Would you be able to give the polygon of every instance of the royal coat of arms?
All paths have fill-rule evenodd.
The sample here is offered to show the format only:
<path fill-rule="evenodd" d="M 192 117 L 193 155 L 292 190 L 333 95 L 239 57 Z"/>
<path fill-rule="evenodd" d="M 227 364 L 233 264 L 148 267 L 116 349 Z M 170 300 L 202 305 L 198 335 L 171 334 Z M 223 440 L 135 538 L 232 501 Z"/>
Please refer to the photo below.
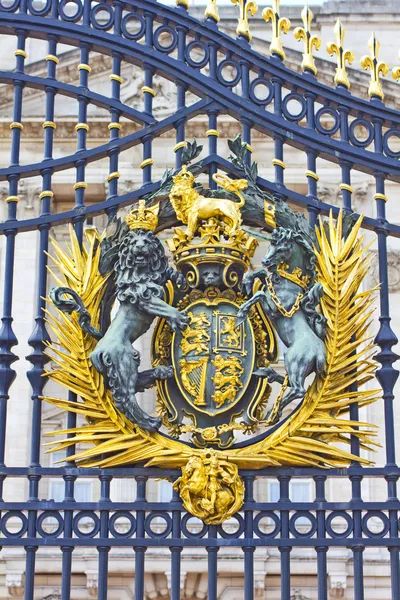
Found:
<path fill-rule="evenodd" d="M 71 249 L 67 252 L 54 243 L 54 260 L 61 275 L 58 287 L 50 289 L 48 320 L 57 338 L 48 351 L 56 367 L 46 375 L 79 396 L 78 402 L 46 397 L 54 405 L 85 415 L 88 424 L 69 432 L 69 437 L 54 446 L 53 450 L 79 443 L 91 446 L 68 458 L 83 466 L 110 466 L 139 464 L 182 468 L 182 475 L 175 483 L 188 510 L 208 523 L 221 523 L 242 507 L 244 489 L 238 469 L 285 465 L 342 466 L 354 461 L 369 463 L 342 448 L 353 434 L 368 448 L 372 446 L 373 426 L 349 420 L 348 411 L 354 401 L 361 407 L 377 399 L 379 392 L 363 387 L 373 376 L 375 365 L 368 330 L 373 291 L 359 290 L 370 259 L 359 232 L 362 220 L 342 215 L 321 219 L 316 227 L 281 199 L 272 197 L 257 185 L 257 165 L 247 165 L 247 146 L 238 138 L 231 143 L 232 174 L 215 173 L 213 190 L 195 181 L 201 166 L 193 162 L 200 153 L 196 143 L 186 145 L 181 169 L 166 172 L 158 191 L 139 200 L 124 220 L 112 216 L 104 233 L 88 228 L 82 247 L 71 229 Z M 151 369 L 140 370 L 141 357 L 134 343 L 153 326 Z M 140 405 L 140 392 L 155 387 L 156 413 L 148 415 Z M 252 263 L 259 238 L 269 242 L 259 270 Z M 173 229 L 166 242 L 171 257 L 156 232 Z M 279 341 L 285 352 L 279 357 Z"/>

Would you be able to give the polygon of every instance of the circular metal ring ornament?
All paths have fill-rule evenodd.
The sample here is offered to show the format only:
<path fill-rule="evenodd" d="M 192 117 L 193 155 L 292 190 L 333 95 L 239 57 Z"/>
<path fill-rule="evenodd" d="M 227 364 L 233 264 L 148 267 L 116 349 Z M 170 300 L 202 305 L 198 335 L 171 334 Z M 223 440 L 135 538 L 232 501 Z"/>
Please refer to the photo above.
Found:
<path fill-rule="evenodd" d="M 282 105 L 282 110 L 283 114 L 288 121 L 294 122 L 298 122 L 302 120 L 306 115 L 307 107 L 305 99 L 300 94 L 292 92 L 287 95 L 283 100 Z M 290 112 L 288 106 L 290 101 L 297 101 L 300 105 L 300 110 L 296 113 Z"/>
<path fill-rule="evenodd" d="M 45 16 L 50 12 L 52 4 L 52 0 L 46 0 L 46 2 L 44 6 L 43 7 L 42 2 L 38 2 L 41 6 L 41 8 L 35 8 L 34 3 L 35 5 L 35 0 L 29 0 L 28 4 L 28 8 L 29 12 L 30 13 L 35 16 Z M 2 8 L 4 7 L 1 5 L 2 10 L 7 10 Z M 14 12 L 9 9 L 7 9 L 11 12 Z"/>
<path fill-rule="evenodd" d="M 390 139 L 392 138 L 396 138 L 400 141 L 400 130 L 396 129 L 392 129 L 385 132 L 385 133 L 383 137 L 383 146 L 385 154 L 393 158 L 400 158 L 400 150 L 396 151 L 391 149 L 389 145 Z"/>
<path fill-rule="evenodd" d="M 136 530 L 136 520 L 134 516 L 130 512 L 126 511 L 118 511 L 111 516 L 109 520 L 109 530 L 111 534 L 114 538 L 127 538 L 131 537 Z M 118 532 L 116 529 L 116 523 L 120 518 L 124 518 L 128 520 L 130 524 L 129 529 L 125 532 Z"/>
<path fill-rule="evenodd" d="M 9 5 L 5 5 L 4 3 L 0 1 L 0 10 L 6 12 L 14 12 L 18 9 L 21 0 L 15 0 L 14 2 Z"/>
<path fill-rule="evenodd" d="M 370 122 L 363 118 L 358 118 L 351 122 L 349 129 L 349 138 L 352 144 L 357 147 L 364 148 L 369 146 L 372 142 L 374 138 L 374 130 L 373 126 Z M 363 127 L 367 132 L 367 136 L 365 140 L 361 140 L 356 137 L 355 132 L 356 128 L 360 126 Z"/>
<path fill-rule="evenodd" d="M 168 54 L 172 52 L 177 46 L 178 40 L 178 36 L 175 30 L 171 27 L 166 25 L 162 25 L 154 32 L 153 43 L 155 48 L 160 52 Z M 161 35 L 166 33 L 171 36 L 171 43 L 165 46 L 160 43 L 159 39 Z"/>
<path fill-rule="evenodd" d="M 4 536 L 8 538 L 19 538 L 23 536 L 27 532 L 28 526 L 28 520 L 26 516 L 20 511 L 9 511 L 1 518 L 1 525 L 0 529 Z M 6 526 L 9 520 L 14 518 L 21 520 L 21 526 L 19 530 L 15 531 L 9 531 Z"/>
<path fill-rule="evenodd" d="M 169 514 L 161 511 L 153 511 L 147 516 L 144 524 L 146 533 L 153 538 L 166 538 L 172 531 L 172 519 Z M 165 529 L 160 532 L 154 531 L 151 526 L 153 521 L 158 518 L 165 522 Z"/>
<path fill-rule="evenodd" d="M 317 519 L 313 514 L 308 511 L 302 510 L 294 512 L 296 513 L 291 516 L 289 523 L 289 530 L 295 537 L 300 538 L 310 538 L 316 533 L 317 529 Z M 296 523 L 301 517 L 309 521 L 310 529 L 306 532 L 302 532 L 297 529 Z M 303 526 L 308 526 L 308 524 L 300 524 Z"/>
<path fill-rule="evenodd" d="M 379 511 L 369 511 L 362 517 L 362 530 L 365 535 L 370 538 L 382 538 L 389 532 L 390 528 L 390 521 L 388 517 L 383 512 Z M 379 520 L 382 524 L 382 529 L 377 532 L 371 530 L 368 525 L 370 519 L 375 519 Z"/>
<path fill-rule="evenodd" d="M 184 536 L 188 538 L 203 538 L 208 531 L 209 527 L 207 524 L 195 517 L 189 513 L 188 513 L 183 516 L 181 523 L 181 529 Z M 199 521 L 202 525 L 201 529 L 197 532 L 191 532 L 188 528 L 188 521 L 191 519 L 195 519 Z"/>
<path fill-rule="evenodd" d="M 238 528 L 233 532 L 229 532 L 224 529 L 224 524 L 219 525 L 217 529 L 218 533 L 222 538 L 227 539 L 235 538 L 236 539 L 240 537 L 244 533 L 245 527 L 245 522 L 242 516 L 238 513 L 230 517 L 238 522 Z"/>
<path fill-rule="evenodd" d="M 140 40 L 143 36 L 145 32 L 146 26 L 145 21 L 142 15 L 135 13 L 127 13 L 123 18 L 121 24 L 121 29 L 124 36 L 128 39 L 135 40 L 135 41 Z M 136 33 L 129 32 L 128 27 L 130 22 L 135 21 L 140 25 Z"/>
<path fill-rule="evenodd" d="M 73 523 L 73 530 L 77 537 L 82 538 L 93 538 L 99 533 L 100 529 L 100 520 L 98 516 L 94 512 L 90 511 L 80 511 L 74 516 Z M 90 531 L 86 532 L 82 531 L 79 526 L 80 522 L 84 519 L 90 519 L 93 523 L 93 527 Z"/>
<path fill-rule="evenodd" d="M 340 125 L 340 121 L 338 113 L 333 109 L 329 107 L 321 107 L 317 112 L 315 117 L 316 121 L 315 125 L 318 132 L 325 135 L 332 135 L 336 133 L 339 129 Z M 329 115 L 334 121 L 332 127 L 326 127 L 320 122 L 325 115 Z"/>
<path fill-rule="evenodd" d="M 198 68 L 199 69 L 203 68 L 208 64 L 210 55 L 209 50 L 207 44 L 198 40 L 193 40 L 186 46 L 185 53 L 185 59 L 188 65 L 194 68 Z M 204 54 L 203 58 L 199 60 L 194 60 L 191 56 L 191 51 L 197 48 L 200 48 Z"/>
<path fill-rule="evenodd" d="M 94 28 L 105 31 L 109 29 L 113 26 L 114 22 L 114 12 L 113 8 L 109 5 L 105 4 L 98 4 L 92 8 L 90 14 L 91 22 Z M 108 14 L 108 20 L 103 23 L 98 21 L 96 17 L 103 11 Z"/>
<path fill-rule="evenodd" d="M 281 521 L 279 516 L 275 512 L 271 511 L 263 511 L 258 513 L 254 519 L 253 524 L 254 533 L 260 538 L 275 538 L 281 530 Z M 268 518 L 272 520 L 274 524 L 274 527 L 271 532 L 267 533 L 260 529 L 260 521 L 265 518 Z"/>
<path fill-rule="evenodd" d="M 57 511 L 45 511 L 38 516 L 37 523 L 37 531 L 41 537 L 45 538 L 47 537 L 56 538 L 63 532 L 64 526 L 64 520 L 61 514 Z M 54 531 L 50 532 L 43 529 L 43 525 L 44 521 L 49 518 L 54 519 L 58 525 Z"/>
<path fill-rule="evenodd" d="M 249 91 L 250 99 L 256 104 L 260 106 L 266 106 L 273 100 L 274 94 L 274 89 L 273 85 L 270 80 L 263 77 L 258 77 L 251 82 Z M 268 91 L 268 95 L 263 99 L 257 98 L 256 91 L 257 87 L 265 87 Z"/>
<path fill-rule="evenodd" d="M 217 77 L 221 84 L 228 87 L 234 87 L 240 82 L 241 78 L 241 73 L 239 65 L 234 61 L 230 59 L 223 59 L 219 64 L 217 70 Z M 234 68 L 235 74 L 232 79 L 225 79 L 223 75 L 223 70 L 228 67 Z"/>
<path fill-rule="evenodd" d="M 59 13 L 62 20 L 70 22 L 77 22 L 82 17 L 83 13 L 83 3 L 79 0 L 61 0 L 59 4 Z M 75 4 L 77 8 L 77 12 L 72 15 L 66 15 L 65 8 L 70 4 Z"/>
<path fill-rule="evenodd" d="M 352 533 L 353 529 L 353 520 L 351 516 L 347 512 L 343 511 L 334 511 L 329 514 L 326 519 L 326 525 L 325 523 L 326 530 L 329 536 L 333 538 L 346 538 Z M 332 527 L 332 523 L 335 518 L 343 518 L 347 525 L 346 529 L 342 532 L 338 532 Z"/>

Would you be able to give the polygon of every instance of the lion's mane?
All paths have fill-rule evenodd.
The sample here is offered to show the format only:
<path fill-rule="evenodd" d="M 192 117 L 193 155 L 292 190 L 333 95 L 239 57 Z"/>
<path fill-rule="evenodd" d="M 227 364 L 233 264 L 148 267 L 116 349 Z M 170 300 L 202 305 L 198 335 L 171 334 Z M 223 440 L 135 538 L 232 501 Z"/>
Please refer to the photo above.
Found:
<path fill-rule="evenodd" d="M 146 303 L 152 296 L 163 297 L 163 286 L 166 282 L 167 278 L 168 262 L 163 246 L 159 239 L 150 231 L 138 229 L 129 232 L 124 236 L 119 249 L 118 260 L 115 266 L 117 294 L 117 298 L 120 302 L 127 301 L 133 304 L 139 303 Z M 137 235 L 151 242 L 151 249 L 146 262 L 144 266 L 135 264 L 135 250 L 133 241 L 137 239 Z"/>

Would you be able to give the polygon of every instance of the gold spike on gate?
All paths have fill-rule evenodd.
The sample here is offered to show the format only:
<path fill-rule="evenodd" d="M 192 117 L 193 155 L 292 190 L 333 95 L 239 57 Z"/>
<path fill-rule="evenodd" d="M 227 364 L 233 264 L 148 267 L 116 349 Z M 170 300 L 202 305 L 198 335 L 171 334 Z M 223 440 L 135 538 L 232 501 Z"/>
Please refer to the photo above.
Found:
<path fill-rule="evenodd" d="M 366 70 L 370 68 L 371 76 L 368 94 L 370 98 L 375 96 L 383 100 L 384 96 L 380 79 L 380 76 L 385 77 L 389 71 L 389 67 L 387 63 L 378 60 L 380 44 L 376 37 L 374 32 L 368 42 L 368 46 L 370 50 L 370 55 L 363 56 L 360 62 L 361 66 Z"/>
<path fill-rule="evenodd" d="M 336 37 L 336 42 L 329 42 L 326 47 L 327 52 L 332 56 L 336 54 L 337 58 L 337 66 L 334 81 L 336 85 L 342 85 L 349 89 L 350 89 L 350 83 L 346 68 L 346 61 L 351 65 L 355 57 L 353 51 L 344 48 L 344 42 L 345 30 L 343 25 L 339 19 L 338 19 L 334 28 L 334 32 Z"/>
<path fill-rule="evenodd" d="M 321 45 L 322 41 L 318 36 L 311 33 L 311 25 L 313 18 L 313 13 L 307 3 L 302 11 L 301 15 L 304 27 L 297 27 L 294 31 L 294 37 L 299 41 L 304 40 L 305 48 L 303 55 L 302 67 L 303 71 L 311 71 L 314 75 L 318 74 L 313 55 L 313 49 L 318 51 Z"/>
<path fill-rule="evenodd" d="M 283 61 L 285 58 L 285 53 L 283 49 L 281 37 L 281 32 L 287 34 L 290 28 L 291 24 L 288 18 L 280 16 L 280 0 L 273 0 L 272 7 L 267 7 L 263 10 L 262 15 L 263 19 L 267 22 L 271 21 L 272 25 L 272 37 L 270 47 L 270 51 L 272 55 L 278 55 Z"/>

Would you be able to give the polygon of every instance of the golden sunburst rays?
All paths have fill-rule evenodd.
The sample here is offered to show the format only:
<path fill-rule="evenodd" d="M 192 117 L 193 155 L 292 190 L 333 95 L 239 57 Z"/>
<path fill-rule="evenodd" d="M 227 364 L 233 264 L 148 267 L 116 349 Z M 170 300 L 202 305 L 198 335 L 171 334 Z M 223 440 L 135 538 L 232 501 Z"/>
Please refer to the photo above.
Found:
<path fill-rule="evenodd" d="M 325 342 L 327 354 L 326 372 L 312 383 L 301 406 L 271 435 L 249 447 L 215 452 L 219 456 L 234 463 L 240 468 L 258 469 L 263 467 L 287 465 L 298 466 L 343 467 L 354 461 L 369 465 L 369 460 L 353 455 L 344 447 L 356 435 L 362 449 L 373 450 L 374 425 L 348 419 L 351 404 L 366 406 L 380 397 L 380 391 L 364 387 L 373 380 L 376 365 L 373 359 L 374 347 L 369 334 L 373 308 L 374 290 L 362 291 L 361 286 L 368 269 L 370 255 L 360 232 L 362 217 L 358 220 L 347 237 L 343 237 L 343 217 L 341 212 L 336 221 L 331 214 L 328 221 L 320 221 L 316 231 L 318 243 L 316 253 L 318 277 L 324 288 L 321 310 L 327 319 L 328 331 Z M 48 322 L 56 338 L 48 347 L 55 368 L 47 373 L 48 377 L 79 396 L 79 401 L 75 403 L 59 398 L 44 398 L 57 407 L 84 415 L 88 425 L 52 433 L 70 437 L 49 443 L 52 452 L 73 444 L 77 445 L 77 453 L 67 459 L 81 466 L 112 467 L 135 463 L 171 468 L 183 467 L 190 457 L 203 452 L 159 434 L 146 432 L 129 422 L 115 407 L 110 393 L 88 358 L 96 342 L 80 329 L 76 314 L 69 315 L 57 311 L 55 315 L 46 310 Z M 79 293 L 90 314 L 94 325 L 98 324 L 101 300 L 106 281 L 98 272 L 100 236 L 93 230 L 88 230 L 82 252 L 71 227 L 71 245 L 65 252 L 53 240 L 54 262 L 62 277 L 53 274 L 60 285 L 66 285 Z"/>

